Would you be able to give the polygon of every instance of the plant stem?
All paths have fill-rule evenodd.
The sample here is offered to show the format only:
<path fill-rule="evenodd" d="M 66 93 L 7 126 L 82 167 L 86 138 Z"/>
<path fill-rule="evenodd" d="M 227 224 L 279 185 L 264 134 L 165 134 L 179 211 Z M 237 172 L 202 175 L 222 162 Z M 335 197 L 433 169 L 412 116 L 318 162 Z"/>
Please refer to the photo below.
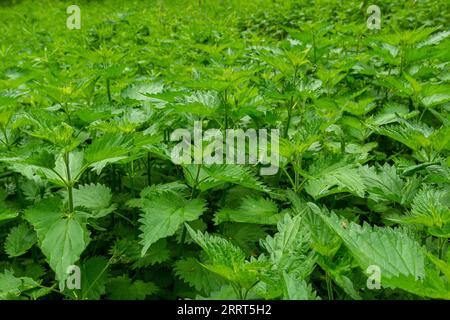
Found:
<path fill-rule="evenodd" d="M 200 171 L 201 165 L 198 165 L 195 179 L 190 198 L 192 200 L 194 196 L 197 184 L 198 184 L 198 180 Z M 181 237 L 179 250 L 179 254 L 181 254 L 183 247 L 182 247 L 185 241 L 187 230 L 185 226 L 183 224 L 183 228 Z"/>
<path fill-rule="evenodd" d="M 224 108 L 224 122 L 223 124 L 226 130 L 228 127 L 228 97 L 227 90 L 229 89 L 226 89 L 219 93 L 219 98 Z M 203 118 L 202 119 L 203 121 Z"/>
<path fill-rule="evenodd" d="M 106 80 L 106 86 L 108 101 L 111 106 L 112 99 L 111 97 L 110 84 L 110 80 L 108 77 Z"/>
<path fill-rule="evenodd" d="M 447 240 L 444 238 L 438 238 L 438 253 L 439 259 L 443 259 L 444 257 L 444 251 L 445 245 Z"/>
<path fill-rule="evenodd" d="M 328 295 L 328 299 L 330 300 L 334 300 L 333 295 L 333 289 L 332 287 L 331 278 L 328 272 L 326 272 L 326 283 Z"/>
<path fill-rule="evenodd" d="M 23 194 L 21 189 L 20 188 L 18 174 L 15 172 L 13 172 L 13 177 L 14 183 L 16 187 L 18 200 L 21 203 L 23 199 Z"/>
<path fill-rule="evenodd" d="M 152 182 L 151 173 L 152 164 L 150 158 L 150 154 L 148 151 L 147 156 L 147 178 L 148 186 L 150 186 Z"/>
<path fill-rule="evenodd" d="M 130 180 L 131 193 L 133 198 L 134 198 L 136 197 L 135 193 L 134 176 L 134 160 L 132 160 L 130 164 L 131 169 Z"/>
<path fill-rule="evenodd" d="M 69 158 L 69 154 L 67 151 L 64 155 L 64 160 L 66 168 L 66 173 L 67 177 L 66 184 L 68 194 L 69 210 L 70 213 L 73 213 L 74 209 L 73 198 L 73 181 L 71 180 L 70 169 Z"/>
<path fill-rule="evenodd" d="M 116 190 L 116 176 L 115 167 L 113 163 L 111 166 L 111 177 L 112 183 L 111 188 L 114 193 Z"/>
<path fill-rule="evenodd" d="M 313 47 L 314 61 L 315 66 L 317 62 L 316 51 L 316 45 L 315 34 L 313 30 L 312 32 Z"/>
<path fill-rule="evenodd" d="M 85 296 L 94 285 L 100 278 L 107 269 L 111 264 L 113 260 L 115 257 L 113 254 L 110 259 L 108 261 L 106 265 L 90 285 L 87 290 L 83 293 L 82 298 L 84 301 Z"/>
<path fill-rule="evenodd" d="M 289 126 L 290 126 L 292 110 L 293 106 L 293 98 L 291 95 L 289 106 L 288 104 L 287 113 L 288 111 L 288 116 L 285 129 L 283 136 L 285 138 L 287 138 L 288 134 Z"/>
<path fill-rule="evenodd" d="M 192 189 L 191 193 L 191 197 L 189 198 L 193 199 L 195 191 L 196 191 L 196 186 L 197 188 L 198 180 L 201 166 L 200 164 L 197 168 L 197 171 L 194 183 Z"/>

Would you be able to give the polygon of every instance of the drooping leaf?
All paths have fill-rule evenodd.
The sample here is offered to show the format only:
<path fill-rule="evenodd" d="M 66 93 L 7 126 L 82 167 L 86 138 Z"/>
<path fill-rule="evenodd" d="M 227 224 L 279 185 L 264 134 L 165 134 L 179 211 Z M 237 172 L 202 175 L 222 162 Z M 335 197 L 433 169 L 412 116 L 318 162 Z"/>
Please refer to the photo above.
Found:
<path fill-rule="evenodd" d="M 86 225 L 85 217 L 82 215 L 64 216 L 60 200 L 56 198 L 50 198 L 29 209 L 25 213 L 25 217 L 34 227 L 38 236 L 40 248 L 46 257 L 49 264 L 56 274 L 57 280 L 62 281 L 67 277 L 67 267 L 74 265 L 90 241 L 89 234 Z"/>

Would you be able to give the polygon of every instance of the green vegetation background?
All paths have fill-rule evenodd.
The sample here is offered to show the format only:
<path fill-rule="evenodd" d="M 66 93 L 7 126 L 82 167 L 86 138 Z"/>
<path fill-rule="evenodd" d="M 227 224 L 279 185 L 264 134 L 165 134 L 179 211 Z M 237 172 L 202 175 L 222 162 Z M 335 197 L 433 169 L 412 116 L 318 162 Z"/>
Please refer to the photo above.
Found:
<path fill-rule="evenodd" d="M 450 168 L 449 4 L 445 1 L 258 1 L 76 1 L 81 10 L 81 30 L 69 30 L 66 26 L 68 1 L 13 1 L 0 1 L 0 299 L 394 299 L 450 299 L 450 276 Z M 177 128 L 191 128 L 195 120 L 202 120 L 205 128 L 280 129 L 280 170 L 276 176 L 258 177 L 257 166 L 199 165 L 174 165 L 169 157 L 172 144 L 163 135 Z M 367 29 L 368 7 L 373 4 L 381 8 L 381 30 Z M 73 265 L 81 267 L 81 288 L 69 289 L 74 277 L 66 271 Z M 381 288 L 377 288 L 376 273 L 380 272 Z"/>

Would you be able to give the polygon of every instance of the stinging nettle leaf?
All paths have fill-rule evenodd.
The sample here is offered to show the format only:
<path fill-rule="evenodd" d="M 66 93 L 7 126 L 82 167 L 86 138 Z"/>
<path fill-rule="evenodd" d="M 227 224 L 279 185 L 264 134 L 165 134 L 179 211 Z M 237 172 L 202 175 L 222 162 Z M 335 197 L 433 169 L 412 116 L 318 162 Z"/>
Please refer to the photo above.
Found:
<path fill-rule="evenodd" d="M 141 209 L 142 211 L 140 222 L 141 224 L 140 229 L 143 233 L 140 235 L 143 248 L 141 253 L 142 257 L 147 251 L 149 247 L 159 239 L 173 235 L 183 223 L 195 220 L 199 218 L 206 208 L 206 204 L 203 200 L 197 199 L 187 200 L 176 194 L 167 192 L 159 196 L 149 199 L 146 198 L 142 199 Z"/>
<path fill-rule="evenodd" d="M 93 218 L 98 218 L 103 217 L 115 210 L 116 206 L 110 204 L 112 198 L 112 194 L 110 188 L 100 184 L 91 184 L 87 185 L 81 185 L 73 189 L 73 201 L 74 207 L 83 207 L 89 209 L 93 214 Z"/>
<path fill-rule="evenodd" d="M 56 274 L 56 280 L 63 281 L 67 276 L 67 268 L 76 263 L 79 259 L 81 254 L 90 242 L 89 234 L 84 216 L 75 212 L 72 217 L 65 217 L 62 208 L 62 201 L 56 197 L 44 200 L 36 206 L 26 210 L 25 215 L 26 220 L 32 224 L 38 236 L 40 248 L 46 257 L 49 264 Z"/>
<path fill-rule="evenodd" d="M 280 218 L 277 206 L 273 201 L 259 197 L 261 198 L 245 197 L 238 209 L 234 209 L 224 208 L 217 212 L 214 219 L 215 223 L 219 224 L 226 221 L 231 221 L 235 222 L 260 224 L 275 225 Z"/>
<path fill-rule="evenodd" d="M 11 257 L 17 257 L 22 255 L 28 251 L 37 241 L 36 233 L 26 224 L 22 223 L 22 224 L 12 228 L 9 233 L 6 239 L 5 246 L 5 252 Z"/>

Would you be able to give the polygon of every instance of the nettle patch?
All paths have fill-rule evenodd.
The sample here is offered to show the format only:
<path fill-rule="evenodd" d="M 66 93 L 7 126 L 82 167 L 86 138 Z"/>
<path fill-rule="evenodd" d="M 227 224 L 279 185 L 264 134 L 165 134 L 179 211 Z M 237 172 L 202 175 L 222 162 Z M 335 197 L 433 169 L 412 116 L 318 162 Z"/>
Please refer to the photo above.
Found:
<path fill-rule="evenodd" d="M 448 13 L 441 1 L 405 3 L 386 1 L 378 7 L 344 1 L 264 3 L 192 3 L 187 9 L 179 4 L 108 1 L 91 2 L 68 8 L 61 3 L 52 8 L 26 1 L 0 9 L 1 17 L 15 17 L 0 23 L 0 228 L 0 299 L 450 299 L 450 117 Z"/>

